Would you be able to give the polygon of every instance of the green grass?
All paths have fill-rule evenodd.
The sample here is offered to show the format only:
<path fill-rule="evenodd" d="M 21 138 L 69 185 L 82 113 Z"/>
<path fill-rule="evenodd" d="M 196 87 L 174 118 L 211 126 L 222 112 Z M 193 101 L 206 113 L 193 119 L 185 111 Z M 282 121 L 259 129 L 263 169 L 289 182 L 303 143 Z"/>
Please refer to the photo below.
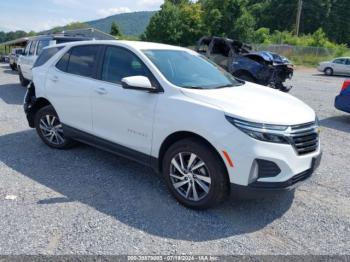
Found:
<path fill-rule="evenodd" d="M 296 65 L 310 66 L 312 67 L 317 66 L 320 62 L 332 60 L 331 59 L 335 57 L 331 56 L 323 56 L 305 55 L 293 55 L 288 58 Z"/>

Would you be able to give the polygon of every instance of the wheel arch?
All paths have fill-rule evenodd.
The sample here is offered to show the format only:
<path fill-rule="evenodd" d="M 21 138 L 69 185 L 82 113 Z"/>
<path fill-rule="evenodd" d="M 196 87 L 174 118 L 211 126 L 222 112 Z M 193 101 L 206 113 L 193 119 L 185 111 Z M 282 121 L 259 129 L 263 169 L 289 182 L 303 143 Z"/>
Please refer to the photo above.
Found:
<path fill-rule="evenodd" d="M 42 108 L 46 106 L 51 105 L 52 107 L 52 103 L 47 99 L 43 97 L 38 97 L 40 98 L 36 98 L 33 104 L 31 105 L 30 109 L 27 113 L 28 123 L 29 121 L 29 126 L 33 128 L 35 127 L 34 122 L 35 116 L 38 111 Z"/>
<path fill-rule="evenodd" d="M 206 145 L 211 148 L 213 152 L 217 155 L 224 167 L 228 181 L 230 181 L 229 178 L 229 174 L 224 160 L 220 153 L 208 140 L 201 136 L 195 133 L 188 131 L 178 131 L 176 132 L 171 134 L 165 139 L 161 145 L 158 155 L 158 160 L 156 164 L 156 168 L 160 173 L 162 169 L 163 159 L 166 152 L 173 144 L 180 140 L 191 138 L 197 139 L 198 140 Z"/>

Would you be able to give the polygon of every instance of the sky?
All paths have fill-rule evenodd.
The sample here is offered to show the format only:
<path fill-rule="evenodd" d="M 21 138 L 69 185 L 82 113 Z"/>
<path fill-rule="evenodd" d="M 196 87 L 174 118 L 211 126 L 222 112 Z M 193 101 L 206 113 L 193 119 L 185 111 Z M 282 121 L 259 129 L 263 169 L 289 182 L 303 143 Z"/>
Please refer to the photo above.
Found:
<path fill-rule="evenodd" d="M 75 21 L 83 22 L 102 18 L 116 14 L 137 11 L 141 11 L 158 10 L 164 1 L 165 0 L 0 0 L 0 31 L 24 30 L 25 31 L 40 31 L 50 29 L 55 26 L 61 26 Z"/>

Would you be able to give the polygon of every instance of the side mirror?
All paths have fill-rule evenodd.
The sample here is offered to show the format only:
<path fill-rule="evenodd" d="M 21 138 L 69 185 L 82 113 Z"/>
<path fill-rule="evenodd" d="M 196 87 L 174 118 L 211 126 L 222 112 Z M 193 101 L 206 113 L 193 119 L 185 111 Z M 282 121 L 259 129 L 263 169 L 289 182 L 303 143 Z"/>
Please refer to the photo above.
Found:
<path fill-rule="evenodd" d="M 147 77 L 143 76 L 133 76 L 129 77 L 126 77 L 121 80 L 123 88 L 126 89 L 138 90 L 143 91 L 156 92 L 157 90 L 157 88 L 153 87 L 150 81 Z"/>

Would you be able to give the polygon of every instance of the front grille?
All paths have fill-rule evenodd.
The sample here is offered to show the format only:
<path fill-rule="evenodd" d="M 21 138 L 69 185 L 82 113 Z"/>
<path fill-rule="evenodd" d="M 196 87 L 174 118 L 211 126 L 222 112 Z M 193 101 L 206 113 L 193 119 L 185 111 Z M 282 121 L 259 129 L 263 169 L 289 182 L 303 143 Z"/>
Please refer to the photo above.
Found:
<path fill-rule="evenodd" d="M 293 145 L 295 149 L 299 155 L 303 155 L 308 154 L 314 152 L 318 149 L 319 140 L 319 136 L 317 131 L 317 127 L 315 122 L 305 124 L 297 125 L 291 127 L 291 140 Z"/>

